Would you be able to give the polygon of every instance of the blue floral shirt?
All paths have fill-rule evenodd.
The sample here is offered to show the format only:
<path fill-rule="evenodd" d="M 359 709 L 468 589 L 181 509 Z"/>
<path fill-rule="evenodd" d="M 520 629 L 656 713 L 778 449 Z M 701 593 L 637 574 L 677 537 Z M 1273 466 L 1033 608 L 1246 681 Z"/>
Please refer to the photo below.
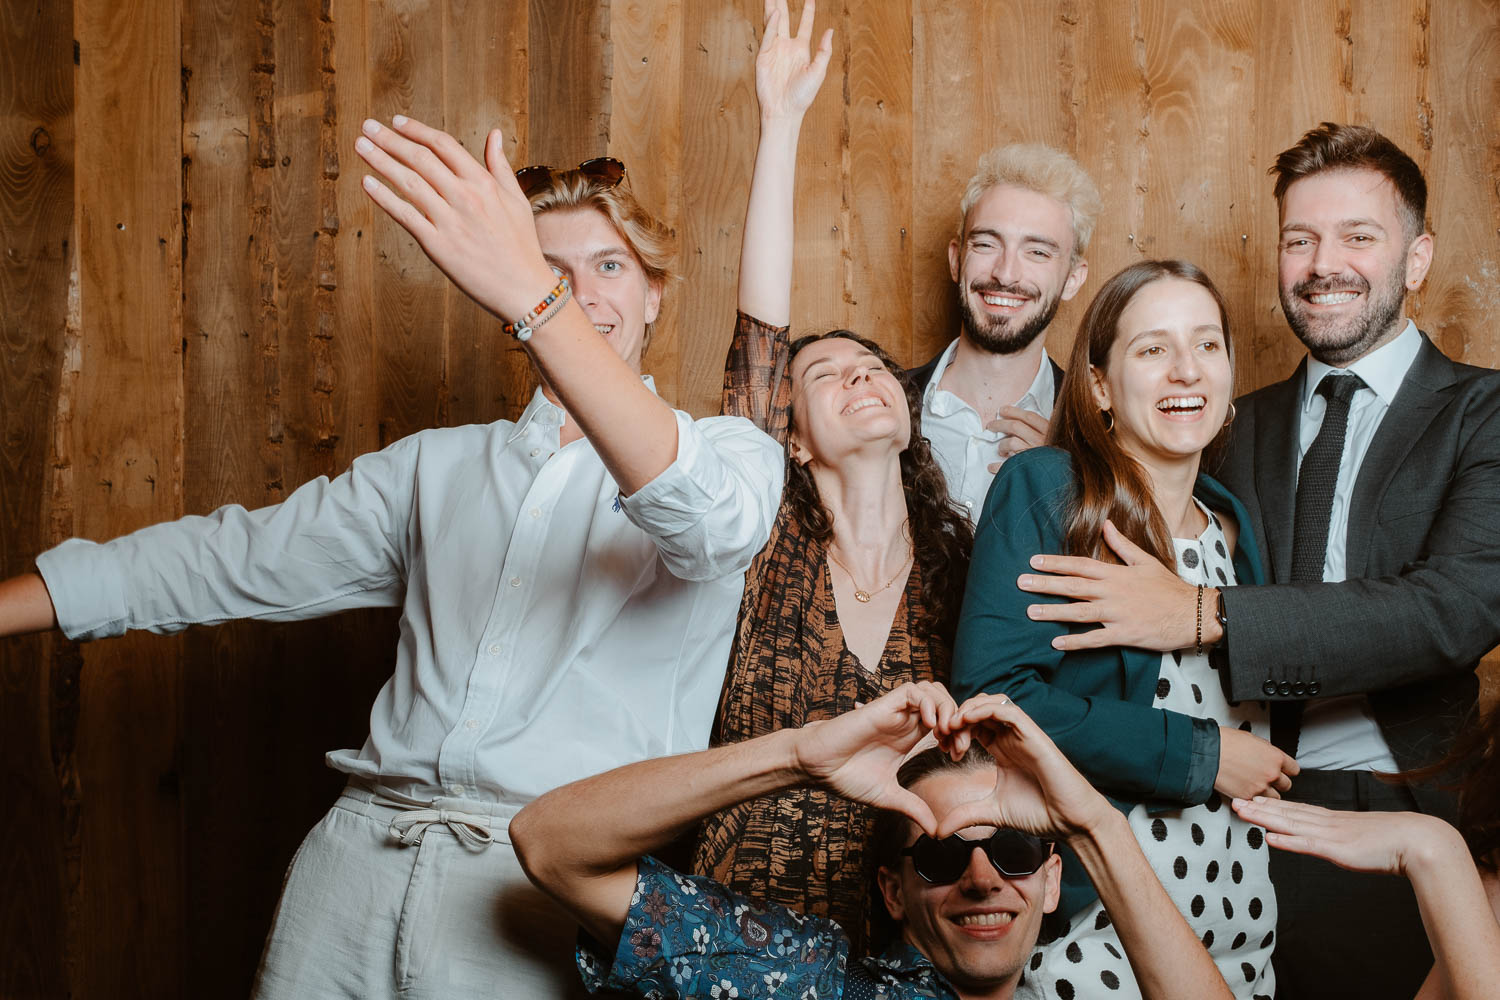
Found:
<path fill-rule="evenodd" d="M 648 856 L 639 862 L 636 888 L 611 965 L 597 942 L 582 934 L 576 959 L 584 981 L 591 993 L 606 989 L 633 993 L 651 1000 L 705 996 L 711 1000 L 747 1000 L 776 997 L 797 1000 L 863 1000 L 867 998 L 957 1000 L 955 992 L 925 957 L 903 942 L 897 942 L 880 957 L 848 962 L 848 939 L 836 922 L 749 899 L 706 877 L 683 875 Z"/>

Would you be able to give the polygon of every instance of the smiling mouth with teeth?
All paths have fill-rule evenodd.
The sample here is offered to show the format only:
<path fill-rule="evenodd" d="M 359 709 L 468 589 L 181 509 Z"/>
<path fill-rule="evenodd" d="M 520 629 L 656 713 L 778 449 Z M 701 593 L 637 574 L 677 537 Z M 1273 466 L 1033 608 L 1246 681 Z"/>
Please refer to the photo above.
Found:
<path fill-rule="evenodd" d="M 1009 924 L 1014 921 L 1015 914 L 1006 912 L 966 914 L 954 918 L 954 922 L 962 927 L 996 927 Z"/>
<path fill-rule="evenodd" d="M 614 325 L 605 325 L 595 324 L 594 327 L 599 334 L 606 337 L 614 329 Z"/>
<path fill-rule="evenodd" d="M 988 305 L 994 307 L 1019 308 L 1025 305 L 1028 300 L 1013 296 L 981 293 L 981 299 Z"/>
<path fill-rule="evenodd" d="M 1307 300 L 1316 305 L 1330 305 L 1339 304 L 1350 301 L 1358 297 L 1359 293 L 1354 291 L 1335 292 L 1306 295 Z"/>
<path fill-rule="evenodd" d="M 864 396 L 847 405 L 841 412 L 846 415 L 867 408 L 874 406 L 883 408 L 888 405 L 882 400 L 873 396 Z"/>
<path fill-rule="evenodd" d="M 1169 397 L 1158 402 L 1155 407 L 1164 413 L 1173 414 L 1184 414 L 1200 412 L 1206 405 L 1206 398 L 1202 396 L 1184 396 L 1182 397 Z"/>

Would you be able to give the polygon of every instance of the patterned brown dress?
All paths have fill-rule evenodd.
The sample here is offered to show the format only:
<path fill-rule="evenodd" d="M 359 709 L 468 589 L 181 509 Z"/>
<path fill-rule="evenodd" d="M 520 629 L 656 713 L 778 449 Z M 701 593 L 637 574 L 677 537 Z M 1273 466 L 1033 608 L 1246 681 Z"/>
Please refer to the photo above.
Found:
<path fill-rule="evenodd" d="M 910 680 L 947 680 L 952 637 L 931 632 L 924 622 L 922 581 L 916 569 L 910 574 L 877 670 L 866 670 L 844 644 L 823 544 L 809 539 L 797 516 L 783 504 L 766 547 L 748 571 L 737 630 L 714 731 L 715 743 L 735 743 L 781 729 L 837 716 Z M 838 920 L 860 952 L 868 945 L 874 873 L 867 850 L 876 811 L 820 789 L 798 788 L 744 802 L 704 820 L 692 867 L 744 894 Z M 738 319 L 725 373 L 723 413 L 746 416 L 785 444 L 790 404 L 787 328 L 770 327 L 742 314 Z"/>

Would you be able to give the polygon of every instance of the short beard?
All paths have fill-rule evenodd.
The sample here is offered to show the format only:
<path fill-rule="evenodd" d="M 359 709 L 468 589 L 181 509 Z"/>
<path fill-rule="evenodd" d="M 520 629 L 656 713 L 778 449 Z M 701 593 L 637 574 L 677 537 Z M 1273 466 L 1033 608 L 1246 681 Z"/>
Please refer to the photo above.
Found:
<path fill-rule="evenodd" d="M 1289 326 L 1314 358 L 1334 368 L 1344 368 L 1370 351 L 1388 334 L 1401 314 L 1406 292 L 1403 273 L 1394 268 L 1389 283 L 1375 295 L 1367 281 L 1357 275 L 1351 277 L 1339 276 L 1303 280 L 1290 289 L 1280 288 L 1280 301 Z M 1339 323 L 1328 322 L 1318 323 L 1303 310 L 1303 295 L 1352 289 L 1360 290 L 1365 296 L 1366 304 L 1359 314 Z"/>
<path fill-rule="evenodd" d="M 965 288 L 960 285 L 957 290 L 963 332 L 975 346 L 989 353 L 1004 356 L 1014 355 L 1026 349 L 1045 331 L 1055 316 L 1061 301 L 1060 292 L 1043 301 L 1037 315 L 1017 328 L 1013 328 L 1011 319 L 1006 317 L 992 319 L 977 314 L 969 302 Z M 981 288 L 971 287 L 968 291 L 1008 292 L 1015 291 L 1015 286 L 995 286 Z"/>

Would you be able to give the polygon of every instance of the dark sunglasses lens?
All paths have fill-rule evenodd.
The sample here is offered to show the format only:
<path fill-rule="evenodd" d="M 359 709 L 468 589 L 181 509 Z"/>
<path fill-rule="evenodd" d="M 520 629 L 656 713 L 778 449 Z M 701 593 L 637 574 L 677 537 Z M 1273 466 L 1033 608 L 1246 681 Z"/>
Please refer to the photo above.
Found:
<path fill-rule="evenodd" d="M 535 165 L 524 167 L 515 174 L 518 184 L 522 191 L 528 198 L 548 184 L 552 175 L 552 167 L 544 165 Z"/>
<path fill-rule="evenodd" d="M 967 866 L 974 843 L 965 841 L 955 836 L 939 840 L 934 840 L 923 835 L 912 847 L 912 858 L 915 869 L 920 876 L 930 882 L 940 884 L 958 881 Z"/>
<path fill-rule="evenodd" d="M 1036 838 L 1011 830 L 1000 830 L 988 841 L 987 853 L 995 867 L 1004 875 L 1011 877 L 1030 876 L 1041 867 L 1049 853 L 1045 844 Z"/>
<path fill-rule="evenodd" d="M 597 182 L 610 186 L 617 186 L 623 179 L 627 170 L 622 161 L 613 157 L 597 157 L 585 161 L 579 165 L 578 169 L 586 177 Z"/>

